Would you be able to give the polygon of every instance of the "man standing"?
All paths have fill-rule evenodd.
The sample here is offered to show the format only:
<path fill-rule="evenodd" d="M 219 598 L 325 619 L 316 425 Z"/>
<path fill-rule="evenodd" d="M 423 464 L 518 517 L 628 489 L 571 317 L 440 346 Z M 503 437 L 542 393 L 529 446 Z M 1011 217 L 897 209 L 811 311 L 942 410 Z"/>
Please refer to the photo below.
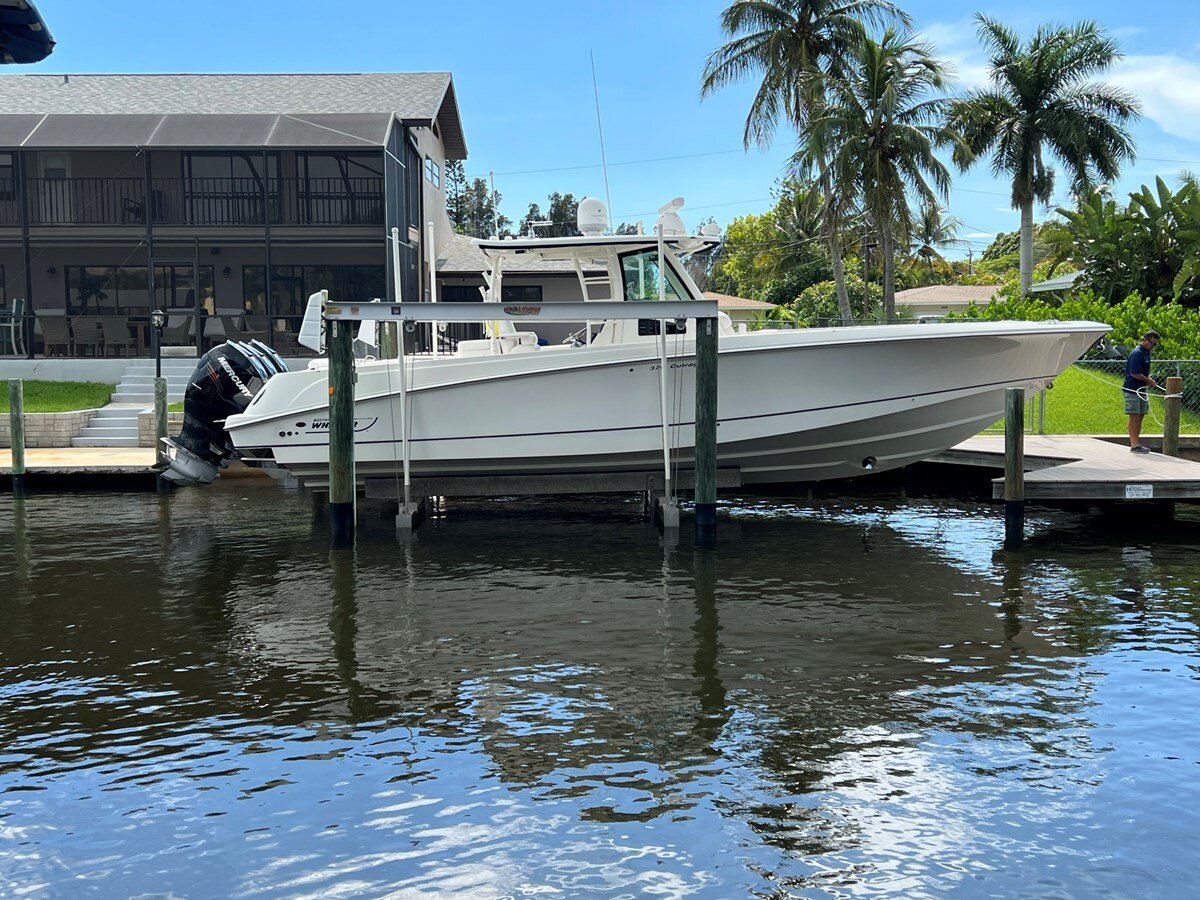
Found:
<path fill-rule="evenodd" d="M 1140 444 L 1140 435 L 1144 417 L 1149 411 L 1148 392 L 1150 388 L 1157 388 L 1157 383 L 1150 375 L 1151 351 L 1160 343 L 1160 336 L 1155 330 L 1149 330 L 1144 335 L 1138 346 L 1134 348 L 1127 358 L 1123 386 L 1123 392 L 1125 403 L 1125 411 L 1128 416 L 1128 431 L 1131 452 L 1141 454 L 1150 453 L 1150 448 Z"/>

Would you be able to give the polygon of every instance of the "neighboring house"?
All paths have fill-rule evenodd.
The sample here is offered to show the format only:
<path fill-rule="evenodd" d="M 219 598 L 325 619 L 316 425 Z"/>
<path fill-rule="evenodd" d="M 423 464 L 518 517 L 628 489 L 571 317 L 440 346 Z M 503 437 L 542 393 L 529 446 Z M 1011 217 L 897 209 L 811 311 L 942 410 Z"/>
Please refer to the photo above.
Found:
<path fill-rule="evenodd" d="M 915 317 L 938 316 L 965 311 L 972 302 L 979 306 L 985 306 L 990 303 L 1000 286 L 994 285 L 932 285 L 899 291 L 895 295 L 896 304 L 911 308 Z"/>
<path fill-rule="evenodd" d="M 753 321 L 761 314 L 774 308 L 775 305 L 767 302 L 733 296 L 716 292 L 706 291 L 703 295 L 706 299 L 717 301 L 719 311 L 728 314 L 734 323 L 749 323 Z"/>
<path fill-rule="evenodd" d="M 451 76 L 447 73 L 378 73 L 374 74 L 188 75 L 4 75 L 0 83 L 0 307 L 10 311 L 12 297 L 26 300 L 21 342 L 26 355 L 87 356 L 148 354 L 150 310 L 158 306 L 169 314 L 163 344 L 203 350 L 227 338 L 260 338 L 288 356 L 301 351 L 295 341 L 308 293 L 326 287 L 334 298 L 393 297 L 389 232 L 400 229 L 403 294 L 409 298 L 430 296 L 427 234 L 432 221 L 437 245 L 451 239 L 441 179 L 446 159 L 465 159 L 466 147 Z"/>

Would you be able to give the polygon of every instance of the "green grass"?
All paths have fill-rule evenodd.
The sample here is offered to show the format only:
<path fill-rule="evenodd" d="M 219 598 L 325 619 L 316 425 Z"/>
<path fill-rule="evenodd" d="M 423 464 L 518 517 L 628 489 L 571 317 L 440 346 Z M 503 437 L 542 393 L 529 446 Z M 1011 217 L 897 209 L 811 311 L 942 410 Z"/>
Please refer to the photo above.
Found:
<path fill-rule="evenodd" d="M 109 402 L 116 385 L 80 382 L 25 380 L 23 384 L 23 401 L 24 411 L 29 413 L 48 412 L 61 412 L 102 407 Z M 0 412 L 9 412 L 9 397 L 7 383 L 0 393 Z"/>
<path fill-rule="evenodd" d="M 1120 376 L 1086 371 L 1072 367 L 1056 378 L 1051 389 L 1046 392 L 1046 415 L 1045 422 L 1047 434 L 1125 434 L 1127 425 Z M 1147 434 L 1161 434 L 1163 417 L 1163 399 L 1151 396 L 1151 413 L 1144 421 L 1143 432 Z M 1200 433 L 1200 415 L 1184 408 L 1181 412 L 1180 432 L 1185 433 Z M 1037 400 L 1031 397 L 1026 402 L 1027 417 L 1030 408 L 1034 408 L 1035 424 Z M 987 430 L 1003 432 L 1003 419 Z"/>
<path fill-rule="evenodd" d="M 168 412 L 183 412 L 185 404 L 182 400 L 178 402 L 170 403 L 168 406 Z"/>

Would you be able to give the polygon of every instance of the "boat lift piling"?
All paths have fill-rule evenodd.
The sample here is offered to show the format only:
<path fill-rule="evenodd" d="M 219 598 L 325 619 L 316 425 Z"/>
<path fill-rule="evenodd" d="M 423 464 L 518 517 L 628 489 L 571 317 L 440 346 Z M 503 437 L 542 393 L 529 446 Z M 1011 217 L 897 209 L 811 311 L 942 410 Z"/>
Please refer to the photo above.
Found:
<path fill-rule="evenodd" d="M 717 415 L 717 360 L 719 325 L 715 301 L 665 301 L 656 309 L 648 304 L 608 301 L 501 304 L 457 303 L 325 304 L 322 313 L 328 330 L 330 403 L 330 523 L 334 541 L 353 539 L 355 494 L 353 408 L 354 361 L 351 351 L 350 323 L 366 320 L 389 323 L 508 321 L 574 322 L 586 319 L 647 319 L 652 309 L 663 334 L 669 321 L 692 319 L 696 321 L 696 385 L 695 454 L 696 544 L 709 549 L 715 545 L 716 491 L 719 482 L 716 449 Z M 404 485 L 397 532 L 412 534 L 424 505 L 413 506 L 408 415 L 408 390 L 403 333 L 398 342 L 399 381 L 397 394 L 398 434 L 403 460 Z M 678 516 L 672 476 L 669 444 L 664 445 L 663 485 Z M 665 407 L 661 404 L 664 440 L 669 433 Z M 673 536 L 665 526 L 664 535 L 669 541 L 678 534 L 678 518 Z M 398 252 L 398 236 L 394 234 L 394 252 Z M 614 473 L 617 479 L 631 473 Z"/>
<path fill-rule="evenodd" d="M 1179 457 L 1179 437 L 1183 380 L 1180 376 L 1170 376 L 1165 381 L 1164 419 L 1163 455 L 1174 457 Z"/>
<path fill-rule="evenodd" d="M 1005 529 L 1004 548 L 1010 552 L 1022 549 L 1024 538 L 1024 411 L 1025 392 L 1023 388 L 1006 388 L 1004 505 L 1005 517 Z"/>
<path fill-rule="evenodd" d="M 23 383 L 21 379 L 9 379 L 10 420 L 10 440 L 12 464 L 11 471 L 13 495 L 24 496 L 26 476 L 23 403 Z"/>

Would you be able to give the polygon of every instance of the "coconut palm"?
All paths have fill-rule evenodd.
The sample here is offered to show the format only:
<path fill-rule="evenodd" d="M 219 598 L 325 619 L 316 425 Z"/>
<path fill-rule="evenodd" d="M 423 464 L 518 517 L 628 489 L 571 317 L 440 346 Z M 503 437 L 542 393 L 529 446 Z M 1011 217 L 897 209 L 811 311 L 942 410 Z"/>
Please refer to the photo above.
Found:
<path fill-rule="evenodd" d="M 753 77 L 762 78 L 745 120 L 744 145 L 768 145 L 781 119 L 798 128 L 821 100 L 822 76 L 842 69 L 844 60 L 865 37 L 865 25 L 908 21 L 906 14 L 888 0 L 736 0 L 722 13 L 721 28 L 729 40 L 709 56 L 702 76 L 701 93 L 702 99 L 724 86 Z M 845 287 L 841 248 L 838 239 L 840 207 L 827 179 L 822 181 L 824 232 L 829 247 L 841 314 L 848 319 L 852 315 Z"/>
<path fill-rule="evenodd" d="M 1113 183 L 1123 162 L 1134 155 L 1134 143 L 1126 126 L 1140 114 L 1134 96 L 1111 85 L 1089 80 L 1108 69 L 1122 55 L 1115 40 L 1093 22 L 1087 21 L 1071 26 L 1043 25 L 1024 46 L 1013 30 L 983 14 L 977 14 L 980 40 L 990 54 L 991 88 L 975 91 L 953 105 L 952 122 L 965 138 L 962 150 L 954 159 L 965 170 L 978 156 L 991 155 L 993 171 L 1012 180 L 1012 207 L 1020 210 L 1020 288 L 1026 294 L 1032 282 L 1033 202 L 1049 203 L 1054 189 L 1054 173 L 1046 158 L 1058 159 L 1070 175 L 1075 196 L 1087 197 L 1097 181 Z"/>
<path fill-rule="evenodd" d="M 826 78 L 825 99 L 806 130 L 807 146 L 798 156 L 824 158 L 833 185 L 842 197 L 856 197 L 877 231 L 883 267 L 883 301 L 887 317 L 895 318 L 895 250 L 897 239 L 907 243 L 912 233 L 910 194 L 923 206 L 935 206 L 948 195 L 950 172 L 936 156 L 937 148 L 958 145 L 957 134 L 945 123 L 949 100 L 937 95 L 945 86 L 945 69 L 928 44 L 916 40 L 911 34 L 889 28 L 877 40 L 868 37 L 855 49 L 851 65 L 844 73 Z"/>
<path fill-rule="evenodd" d="M 910 251 L 913 261 L 924 263 L 928 271 L 932 273 L 935 260 L 945 263 L 942 249 L 957 246 L 962 243 L 957 236 L 958 229 L 962 226 L 962 221 L 956 217 L 945 217 L 943 208 L 936 204 L 922 207 L 913 224 L 910 239 Z"/>

